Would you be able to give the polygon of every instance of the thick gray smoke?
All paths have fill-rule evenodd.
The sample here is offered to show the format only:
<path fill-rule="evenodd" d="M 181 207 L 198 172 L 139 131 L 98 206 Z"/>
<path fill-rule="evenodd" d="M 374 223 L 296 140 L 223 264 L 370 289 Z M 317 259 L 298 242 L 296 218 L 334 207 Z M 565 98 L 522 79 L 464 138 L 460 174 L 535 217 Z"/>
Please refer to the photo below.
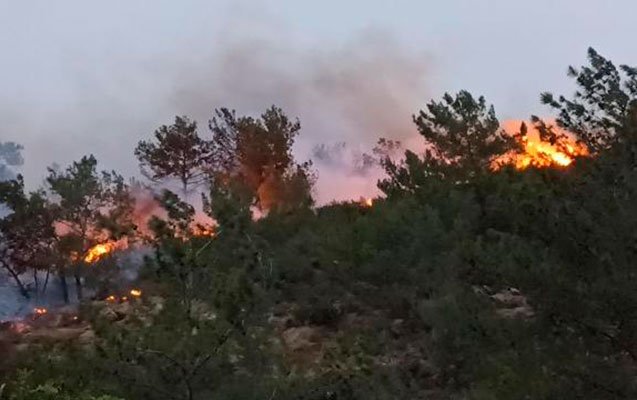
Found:
<path fill-rule="evenodd" d="M 317 50 L 292 48 L 272 41 L 254 40 L 229 41 L 216 51 L 208 64 L 194 64 L 188 74 L 191 80 L 179 81 L 174 96 L 175 107 L 199 116 L 209 115 L 211 107 L 222 105 L 234 108 L 243 113 L 256 114 L 273 104 L 283 107 L 289 114 L 299 117 L 303 128 L 296 150 L 297 158 L 309 158 L 316 154 L 315 149 L 323 144 L 324 157 L 313 158 L 320 174 L 316 192 L 319 203 L 376 194 L 376 180 L 381 174 L 379 168 L 365 163 L 364 154 L 369 153 L 380 136 L 403 140 L 415 136 L 411 116 L 426 99 L 428 62 L 427 57 L 409 51 L 393 38 L 377 32 L 369 32 L 336 48 Z M 330 156 L 324 151 L 335 151 Z"/>
<path fill-rule="evenodd" d="M 225 41 L 211 43 L 208 48 L 187 47 L 133 63 L 126 60 L 109 60 L 92 74 L 84 70 L 67 89 L 66 99 L 27 109 L 11 104 L 0 109 L 5 131 L 25 146 L 27 183 L 32 187 L 40 185 L 47 166 L 54 162 L 64 165 L 88 153 L 95 153 L 104 168 L 114 168 L 126 175 L 138 175 L 138 167 L 131 151 L 139 140 L 150 136 L 156 127 L 172 121 L 174 115 L 188 115 L 197 120 L 202 134 L 207 135 L 207 121 L 215 107 L 229 107 L 241 114 L 257 115 L 273 104 L 282 107 L 289 115 L 299 117 L 303 128 L 295 149 L 298 160 L 310 159 L 313 148 L 319 144 L 345 142 L 363 152 L 369 151 L 379 137 L 403 139 L 414 134 L 411 116 L 427 98 L 428 57 L 408 49 L 389 35 L 374 30 L 338 45 L 322 45 L 315 49 L 281 40 L 283 33 L 265 39 L 240 37 L 230 33 Z M 345 176 L 341 167 L 322 164 L 319 159 L 316 164 L 319 174 L 317 193 L 319 203 L 373 194 L 379 171 L 371 169 L 365 174 Z"/>

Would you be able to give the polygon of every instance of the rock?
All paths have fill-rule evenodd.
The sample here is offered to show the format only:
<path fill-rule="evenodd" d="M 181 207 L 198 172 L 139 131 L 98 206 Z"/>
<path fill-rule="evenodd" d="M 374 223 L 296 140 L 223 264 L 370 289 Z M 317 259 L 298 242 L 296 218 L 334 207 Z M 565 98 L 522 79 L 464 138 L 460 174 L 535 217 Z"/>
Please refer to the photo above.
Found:
<path fill-rule="evenodd" d="M 131 315 L 133 312 L 133 307 L 130 302 L 126 301 L 121 303 L 115 304 L 111 308 L 117 313 L 121 320 L 127 316 Z"/>
<path fill-rule="evenodd" d="M 74 340 L 81 336 L 86 331 L 87 327 L 83 326 L 82 327 L 72 328 L 48 328 L 35 330 L 27 334 L 23 335 L 23 339 L 25 342 L 40 343 L 51 343 Z"/>
<path fill-rule="evenodd" d="M 528 319 L 534 317 L 534 311 L 527 301 L 527 298 L 518 290 L 514 288 L 510 288 L 499 292 L 491 296 L 489 296 L 499 304 L 495 312 L 502 318 L 515 319 Z"/>
<path fill-rule="evenodd" d="M 148 301 L 151 309 L 150 313 L 153 315 L 157 315 L 158 314 L 163 310 L 164 306 L 164 299 L 161 297 L 157 296 L 153 296 L 148 299 Z"/>
<path fill-rule="evenodd" d="M 528 306 L 523 306 L 519 307 L 504 309 L 499 309 L 495 312 L 501 317 L 511 319 L 526 319 L 531 318 L 535 315 L 533 310 Z"/>
<path fill-rule="evenodd" d="M 119 318 L 118 314 L 112 309 L 109 307 L 105 307 L 100 311 L 99 315 L 108 321 L 113 322 L 118 320 Z"/>
<path fill-rule="evenodd" d="M 14 347 L 15 352 L 20 353 L 27 351 L 30 347 L 31 346 L 27 343 L 18 343 L 20 344 L 16 344 Z"/>
<path fill-rule="evenodd" d="M 192 305 L 192 315 L 199 321 L 212 321 L 216 320 L 217 316 L 215 312 L 206 304 L 200 301 L 195 301 Z"/>
<path fill-rule="evenodd" d="M 404 320 L 400 319 L 395 319 L 397 320 L 393 320 L 390 329 L 391 333 L 395 335 L 396 336 L 400 336 L 404 331 Z"/>
<path fill-rule="evenodd" d="M 78 336 L 77 340 L 79 344 L 84 345 L 92 344 L 96 341 L 96 336 L 95 332 L 91 329 L 87 329 L 82 333 Z"/>
<path fill-rule="evenodd" d="M 285 330 L 282 334 L 283 343 L 290 351 L 294 352 L 307 349 L 315 348 L 319 345 L 321 337 L 319 330 L 309 326 L 302 326 L 300 327 L 295 327 Z"/>
<path fill-rule="evenodd" d="M 526 297 L 522 295 L 515 289 L 507 289 L 491 296 L 491 298 L 504 305 L 511 308 L 526 306 L 527 305 L 527 301 Z"/>

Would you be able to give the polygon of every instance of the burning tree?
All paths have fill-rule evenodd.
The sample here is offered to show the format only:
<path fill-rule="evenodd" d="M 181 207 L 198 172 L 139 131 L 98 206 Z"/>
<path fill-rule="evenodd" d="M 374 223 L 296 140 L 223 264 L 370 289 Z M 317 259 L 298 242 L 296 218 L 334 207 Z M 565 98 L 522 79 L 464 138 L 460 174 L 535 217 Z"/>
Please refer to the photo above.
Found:
<path fill-rule="evenodd" d="M 551 123 L 534 116 L 528 126 L 526 122 L 514 121 L 505 121 L 504 125 L 507 132 L 513 136 L 521 148 L 509 152 L 494 160 L 492 168 L 497 169 L 507 165 L 513 165 L 516 169 L 521 170 L 532 167 L 544 168 L 549 167 L 566 167 L 572 164 L 577 158 L 589 155 L 588 148 L 575 137 L 575 135 Z"/>
<path fill-rule="evenodd" d="M 301 127 L 300 122 L 291 120 L 281 109 L 273 106 L 258 118 L 246 117 L 237 117 L 234 111 L 223 109 L 215 110 L 215 116 L 208 122 L 212 135 L 212 159 L 211 178 L 214 186 L 223 191 L 233 190 L 241 187 L 243 191 L 251 194 L 253 204 L 263 211 L 308 205 L 312 203 L 311 190 L 315 179 L 310 163 L 297 163 L 292 154 L 292 147 Z"/>
<path fill-rule="evenodd" d="M 488 106 L 483 97 L 475 98 L 468 92 L 462 91 L 455 96 L 444 94 L 442 101 L 432 101 L 413 119 L 419 132 L 425 138 L 426 150 L 422 157 L 409 150 L 405 152 L 405 159 L 401 162 L 395 162 L 386 156 L 382 163 L 389 177 L 379 183 L 380 188 L 387 193 L 415 190 L 433 178 L 439 181 L 462 182 L 491 171 L 493 161 L 499 156 L 515 149 L 518 145 L 513 137 L 502 129 L 492 106 Z"/>
<path fill-rule="evenodd" d="M 134 202 L 122 177 L 114 172 L 97 173 L 97 161 L 92 155 L 74 163 L 61 173 L 49 168 L 48 183 L 56 201 L 57 218 L 56 222 L 61 252 L 68 261 L 66 268 L 71 270 L 75 278 L 78 299 L 82 299 L 82 271 L 87 262 L 91 262 L 90 250 L 105 241 L 118 240 L 132 235 L 136 228 L 132 221 L 132 214 Z M 65 271 L 59 271 L 66 301 L 68 297 Z"/>
<path fill-rule="evenodd" d="M 420 133 L 425 139 L 433 156 L 466 175 L 472 175 L 479 172 L 489 170 L 491 162 L 493 158 L 506 152 L 514 146 L 513 140 L 501 129 L 493 107 L 487 105 L 484 97 L 474 98 L 469 92 L 461 91 L 454 97 L 446 93 L 441 102 L 432 101 L 427 106 L 427 110 L 421 111 L 414 119 Z"/>

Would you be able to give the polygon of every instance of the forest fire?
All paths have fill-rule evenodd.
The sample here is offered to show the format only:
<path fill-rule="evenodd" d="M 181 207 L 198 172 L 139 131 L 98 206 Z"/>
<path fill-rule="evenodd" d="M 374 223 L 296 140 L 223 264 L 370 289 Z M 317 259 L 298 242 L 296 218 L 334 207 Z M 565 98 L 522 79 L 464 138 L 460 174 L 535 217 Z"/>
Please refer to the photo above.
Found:
<path fill-rule="evenodd" d="M 214 237 L 216 234 L 214 228 L 208 225 L 199 224 L 195 224 L 193 228 L 193 232 L 194 236 L 205 237 Z"/>
<path fill-rule="evenodd" d="M 361 197 L 359 201 L 360 206 L 368 208 L 372 207 L 374 202 L 373 198 L 369 198 Z"/>
<path fill-rule="evenodd" d="M 109 303 L 123 303 L 128 301 L 131 299 L 137 299 L 141 298 L 143 293 L 141 289 L 134 288 L 129 291 L 127 295 L 122 296 L 112 295 L 107 296 L 104 300 L 105 301 Z"/>
<path fill-rule="evenodd" d="M 33 314 L 37 316 L 41 315 L 44 315 L 48 313 L 48 310 L 45 308 L 34 308 L 33 313 Z"/>
<path fill-rule="evenodd" d="M 98 244 L 93 247 L 88 251 L 86 257 L 85 255 L 84 261 L 90 264 L 95 262 L 99 260 L 103 256 L 113 251 L 116 247 L 115 243 L 111 242 L 106 243 Z"/>
<path fill-rule="evenodd" d="M 498 168 L 505 164 L 510 164 L 514 165 L 516 169 L 521 170 L 531 167 L 538 167 L 542 168 L 551 167 L 565 167 L 570 165 L 577 157 L 589 155 L 587 147 L 579 142 L 568 132 L 560 128 L 553 126 L 552 128 L 556 136 L 553 142 L 543 141 L 537 128 L 529 124 L 529 129 L 526 135 L 519 136 L 518 140 L 522 150 L 520 153 L 511 154 L 507 154 L 495 160 L 494 165 Z M 518 132 L 521 122 L 513 120 L 504 122 L 504 130 L 509 133 Z"/>

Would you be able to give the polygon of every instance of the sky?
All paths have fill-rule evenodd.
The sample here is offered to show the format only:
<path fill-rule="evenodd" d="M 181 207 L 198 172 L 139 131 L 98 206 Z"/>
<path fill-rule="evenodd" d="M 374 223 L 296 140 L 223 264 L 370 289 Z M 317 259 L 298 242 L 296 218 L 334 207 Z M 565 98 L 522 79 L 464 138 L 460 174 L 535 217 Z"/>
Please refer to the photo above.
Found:
<path fill-rule="evenodd" d="M 298 159 L 310 158 L 314 145 L 346 141 L 354 152 L 368 150 L 379 137 L 394 137 L 411 144 L 419 140 L 409 119 L 428 102 L 445 92 L 466 89 L 494 104 L 500 119 L 522 119 L 532 114 L 547 115 L 550 111 L 538 102 L 541 91 L 570 94 L 574 88 L 566 76 L 567 65 L 583 65 L 589 45 L 619 64 L 637 65 L 635 49 L 637 2 L 629 0 L 600 1 L 588 0 L 457 0 L 435 1 L 325 0 L 320 2 L 295 0 L 215 1 L 179 0 L 121 0 L 99 1 L 75 0 L 0 0 L 0 141 L 17 141 L 25 146 L 25 164 L 22 170 L 30 187 L 38 186 L 52 162 L 63 166 L 89 152 L 96 155 L 104 168 L 114 168 L 129 176 L 137 174 L 138 168 L 132 152 L 138 140 L 149 137 L 157 126 L 170 123 L 175 115 L 187 114 L 198 121 L 203 134 L 214 107 L 231 107 L 241 114 L 257 115 L 274 103 L 301 120 L 303 130 L 295 148 Z M 364 195 L 374 192 L 374 179 L 344 170 L 342 166 L 319 165 L 319 197 L 324 201 L 358 192 Z"/>

